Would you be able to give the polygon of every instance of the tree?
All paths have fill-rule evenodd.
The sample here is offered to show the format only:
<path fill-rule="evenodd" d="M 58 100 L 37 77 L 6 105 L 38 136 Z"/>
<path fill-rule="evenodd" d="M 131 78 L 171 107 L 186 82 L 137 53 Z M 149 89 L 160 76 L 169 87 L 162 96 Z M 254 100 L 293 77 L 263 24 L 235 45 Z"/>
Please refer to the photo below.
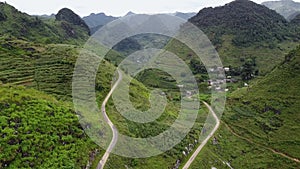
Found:
<path fill-rule="evenodd" d="M 255 72 L 255 68 L 256 64 L 255 58 L 250 58 L 252 59 L 247 59 L 243 65 L 241 69 L 241 74 L 242 80 L 247 81 L 247 80 L 251 80 L 254 76 Z"/>
<path fill-rule="evenodd" d="M 192 58 L 190 62 L 191 67 L 194 74 L 206 74 L 207 72 L 205 66 L 198 60 L 194 58 Z"/>

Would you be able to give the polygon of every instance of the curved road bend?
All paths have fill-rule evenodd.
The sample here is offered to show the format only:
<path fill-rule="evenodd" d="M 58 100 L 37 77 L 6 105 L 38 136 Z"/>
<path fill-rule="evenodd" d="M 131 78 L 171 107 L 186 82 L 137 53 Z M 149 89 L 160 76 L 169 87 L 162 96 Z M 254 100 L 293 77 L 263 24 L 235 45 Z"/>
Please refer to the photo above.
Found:
<path fill-rule="evenodd" d="M 102 158 L 99 162 L 97 166 L 97 169 L 103 169 L 106 163 L 110 153 L 116 144 L 118 139 L 118 132 L 116 128 L 109 118 L 106 112 L 105 107 L 109 99 L 114 91 L 122 80 L 122 75 L 121 71 L 118 70 L 118 74 L 119 76 L 117 82 L 115 83 L 110 91 L 104 100 L 102 105 L 101 108 L 102 113 L 104 117 L 105 122 L 107 122 L 113 132 L 113 137 L 111 142 L 108 148 Z M 196 157 L 200 152 L 205 145 L 206 145 L 209 140 L 217 130 L 218 129 L 220 125 L 220 121 L 215 113 L 211 107 L 205 102 L 203 102 L 205 105 L 213 115 L 216 121 L 216 125 L 209 135 L 208 136 L 201 144 L 196 150 L 187 162 L 183 168 L 184 169 L 188 169 Z"/>
<path fill-rule="evenodd" d="M 106 123 L 109 125 L 113 133 L 112 141 L 111 142 L 105 153 L 102 158 L 99 162 L 97 166 L 97 169 L 103 169 L 105 165 L 110 154 L 110 153 L 116 144 L 118 139 L 118 132 L 116 128 L 109 118 L 106 112 L 105 107 L 108 101 L 112 94 L 119 84 L 121 82 L 122 78 L 122 74 L 120 70 L 118 70 L 118 79 L 104 100 L 101 107 L 102 114 Z"/>
<path fill-rule="evenodd" d="M 220 125 L 220 121 L 219 119 L 209 104 L 205 102 L 203 102 L 205 105 L 209 110 L 212 114 L 216 122 L 216 124 L 214 128 L 211 132 L 207 137 L 200 145 L 192 155 L 188 161 L 186 163 L 182 169 L 188 169 L 197 156 L 205 145 L 206 145 L 209 140 L 217 130 L 218 129 Z"/>

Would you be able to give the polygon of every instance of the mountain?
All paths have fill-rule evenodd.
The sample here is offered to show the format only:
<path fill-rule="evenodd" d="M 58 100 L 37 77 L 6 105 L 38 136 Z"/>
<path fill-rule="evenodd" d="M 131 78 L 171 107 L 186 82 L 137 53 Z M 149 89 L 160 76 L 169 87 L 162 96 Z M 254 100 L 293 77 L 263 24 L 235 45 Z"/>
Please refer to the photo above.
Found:
<path fill-rule="evenodd" d="M 50 41 L 49 43 L 21 35 L 17 37 L 7 33 L 0 35 L 0 107 L 1 111 L 0 120 L 0 126 L 4 128 L 0 135 L 0 144 L 5 146 L 0 149 L 6 152 L 0 153 L 0 168 L 45 168 L 88 168 L 87 164 L 97 164 L 101 158 L 105 150 L 94 144 L 85 134 L 77 119 L 75 112 L 72 108 L 72 81 L 75 63 L 80 52 L 85 52 L 85 56 L 98 54 L 94 52 L 82 50 L 82 39 L 75 38 L 82 33 L 88 36 L 86 28 L 76 15 L 67 9 L 63 9 L 56 14 L 56 19 L 40 20 L 41 24 L 46 26 L 50 34 L 39 34 L 34 27 L 26 27 L 32 34 L 41 38 L 58 38 L 57 41 Z M 129 121 L 116 112 L 115 106 L 110 99 L 107 109 L 112 120 L 120 132 L 138 138 L 153 136 L 169 128 L 176 119 L 180 105 L 179 98 L 179 88 L 175 85 L 176 89 L 171 92 L 165 91 L 168 101 L 165 111 L 161 117 L 151 123 L 141 124 Z M 182 152 L 189 143 L 194 143 L 194 138 L 198 137 L 203 118 L 199 118 L 194 127 L 186 138 L 174 148 L 164 154 L 147 159 L 130 159 L 111 155 L 107 165 L 116 168 L 123 166 L 134 168 L 172 168 L 174 162 L 182 156 Z M 95 83 L 97 101 L 100 105 L 110 89 L 115 67 L 106 60 L 100 63 Z M 130 86 L 130 100 L 137 109 L 148 110 L 150 106 L 149 99 L 150 93 L 144 85 L 134 79 Z M 149 37 L 140 37 L 138 42 L 143 42 Z M 71 45 L 65 38 L 72 39 L 75 45 Z M 145 43 L 146 46 L 156 45 L 157 41 L 150 43 Z M 12 17 L 9 22 L 21 23 Z M 2 12 L 1 18 L 6 19 L 6 12 Z M 200 110 L 202 116 L 206 114 L 205 110 Z M 126 44 L 135 44 L 135 42 L 127 41 Z M 23 13 L 13 12 L 21 17 Z M 35 17 L 25 15 L 29 20 Z M 98 124 L 98 118 L 92 118 Z M 139 46 L 132 45 L 138 50 Z M 11 30 L 18 32 L 11 26 Z M 1 31 L 8 29 L 4 27 Z M 167 73 L 166 77 L 171 78 Z"/>
<path fill-rule="evenodd" d="M 83 19 L 86 23 L 90 29 L 92 34 L 98 30 L 100 28 L 110 22 L 116 19 L 118 19 L 118 17 L 108 16 L 104 13 L 100 13 L 96 14 L 93 13 L 88 16 L 84 17 L 83 18 Z"/>
<path fill-rule="evenodd" d="M 268 75 L 251 86 L 249 90 L 245 89 L 234 93 L 229 100 L 230 104 L 228 112 L 225 116 L 225 121 L 232 126 L 235 131 L 239 133 L 245 133 L 244 136 L 252 139 L 277 151 L 294 158 L 300 159 L 299 147 L 299 134 L 300 132 L 299 127 L 300 115 L 297 113 L 300 107 L 300 88 L 299 84 L 300 80 L 300 46 L 285 56 L 285 60 L 280 64 L 270 73 Z M 246 128 L 240 128 L 241 124 L 248 124 Z"/>
<path fill-rule="evenodd" d="M 87 27 L 74 22 L 70 20 L 63 19 L 55 21 L 47 20 L 42 20 L 38 17 L 31 16 L 25 13 L 22 13 L 12 6 L 8 4 L 0 2 L 0 36 L 9 36 L 7 35 L 13 36 L 17 38 L 42 43 L 64 43 L 62 42 L 69 43 L 77 43 L 80 41 L 85 41 L 88 37 L 89 33 Z"/>
<path fill-rule="evenodd" d="M 219 38 L 216 36 L 221 36 L 225 34 L 230 34 L 234 35 L 233 42 L 237 45 L 248 45 L 255 42 L 270 41 L 281 41 L 287 38 L 287 21 L 280 15 L 264 6 L 255 3 L 251 1 L 245 0 L 237 0 L 225 5 L 221 7 L 211 8 L 205 8 L 199 12 L 196 16 L 192 17 L 189 21 L 193 23 L 205 31 L 210 30 L 209 33 L 214 33 L 215 38 Z"/>
<path fill-rule="evenodd" d="M 286 19 L 275 11 L 263 6 L 247 0 L 236 0 L 223 6 L 212 8 L 205 8 L 199 11 L 197 15 L 188 20 L 197 26 L 205 33 L 215 46 L 219 54 L 224 66 L 231 66 L 233 70 L 240 70 L 247 60 L 250 59 L 255 60 L 256 63 L 254 64 L 260 75 L 264 75 L 273 69 L 273 67 L 283 61 L 285 55 L 292 49 L 297 46 L 297 41 L 299 40 L 298 27 L 291 26 Z"/>
<path fill-rule="evenodd" d="M 300 13 L 294 17 L 290 22 L 293 24 L 299 25 L 300 23 Z"/>
<path fill-rule="evenodd" d="M 300 147 L 300 131 L 299 124 L 300 118 L 299 114 L 300 104 L 300 47 L 298 48 L 290 52 L 285 58 L 283 62 L 276 66 L 274 70 L 264 77 L 250 84 L 250 87 L 244 87 L 239 89 L 228 95 L 226 109 L 222 118 L 223 122 L 219 130 L 215 135 L 214 139 L 217 144 L 212 144 L 213 140 L 207 146 L 202 155 L 197 157 L 196 161 L 191 168 L 205 168 L 205 166 L 213 166 L 217 168 L 226 168 L 228 164 L 233 168 L 270 168 L 274 169 L 289 168 L 294 169 L 299 168 L 299 163 L 300 155 L 299 151 Z"/>
<path fill-rule="evenodd" d="M 39 41 L 42 36 L 47 36 L 52 37 L 49 39 L 54 39 L 54 37 L 50 35 L 53 33 L 52 30 L 49 30 L 49 25 L 48 25 L 44 23 L 36 17 L 32 17 L 26 14 L 19 11 L 13 7 L 5 3 L 1 2 L 0 3 L 0 34 L 1 36 L 5 35 L 9 35 L 14 36 L 20 38 L 26 38 L 30 40 L 34 40 Z"/>
<path fill-rule="evenodd" d="M 1 34 L 0 39 L 0 110 L 1 108 L 0 121 L 1 130 L 0 137 L 1 150 L 0 159 L 0 168 L 85 168 L 88 163 L 92 163 L 95 157 L 101 157 L 104 151 L 87 136 L 79 122 L 71 102 L 72 98 L 72 81 L 74 68 L 78 54 L 82 49 L 78 46 L 82 44 L 80 39 L 72 39 L 73 43 L 79 45 L 61 44 L 52 44 L 58 42 L 51 42 L 51 44 L 40 43 L 35 39 L 31 40 L 25 37 L 15 37 L 9 34 Z M 97 74 L 96 84 L 98 98 L 103 98 L 109 89 L 114 67 L 107 62 L 102 62 L 100 68 L 102 74 Z M 73 27 L 74 25 L 63 20 L 59 21 L 51 20 L 51 22 L 55 22 L 58 26 L 65 21 Z M 30 26 L 27 30 L 36 33 L 34 28 L 30 29 Z M 45 34 L 44 37 L 40 35 L 41 38 L 48 38 L 49 34 Z M 57 30 L 65 31 L 62 28 Z M 15 15 L 20 15 L 16 11 Z M 61 41 L 65 43 L 70 41 Z"/>
<path fill-rule="evenodd" d="M 262 5 L 263 5 L 273 10 L 274 10 L 283 16 L 287 19 L 289 20 L 293 19 L 292 16 L 296 13 L 300 12 L 300 3 L 292 0 L 282 0 L 278 1 L 267 1 L 262 3 Z"/>
<path fill-rule="evenodd" d="M 93 34 L 103 26 L 110 22 L 111 22 L 119 18 L 120 17 L 108 16 L 104 13 L 100 13 L 96 14 L 93 13 L 88 16 L 83 17 L 83 19 L 86 23 L 90 29 L 91 33 L 92 34 Z M 177 12 L 175 13 L 171 13 L 170 15 L 176 16 L 181 18 L 187 20 L 193 16 L 197 14 L 192 12 L 188 13 Z M 134 13 L 130 11 L 124 16 L 127 16 L 132 15 L 136 13 Z"/>
<path fill-rule="evenodd" d="M 59 10 L 57 14 L 55 16 L 56 20 L 59 21 L 65 21 L 70 23 L 76 25 L 87 28 L 88 30 L 88 27 L 86 23 L 76 14 L 71 10 L 67 8 L 62 8 L 64 9 Z"/>
<path fill-rule="evenodd" d="M 55 16 L 56 20 L 62 22 L 62 25 L 68 33 L 71 36 L 77 33 L 73 31 L 75 30 L 66 30 L 71 28 L 70 27 L 67 23 L 71 23 L 72 24 L 80 27 L 84 29 L 90 36 L 89 28 L 85 22 L 76 14 L 71 10 L 67 8 L 64 8 L 59 11 L 58 12 Z"/>
<path fill-rule="evenodd" d="M 130 11 L 124 16 L 128 16 L 136 14 L 135 13 L 131 11 Z"/>
<path fill-rule="evenodd" d="M 177 12 L 173 14 L 173 15 L 181 18 L 187 20 L 196 15 L 198 13 L 193 12 L 187 13 Z"/>
<path fill-rule="evenodd" d="M 287 19 L 289 21 L 293 20 L 296 16 L 300 14 L 300 11 L 298 11 L 288 16 Z"/>
<path fill-rule="evenodd" d="M 42 19 L 55 19 L 55 14 L 48 15 L 44 14 L 45 15 L 34 15 L 32 16 L 36 16 Z"/>
<path fill-rule="evenodd" d="M 74 68 L 79 53 L 83 52 L 85 56 L 91 55 L 95 56 L 100 48 L 94 51 L 85 51 L 81 46 L 88 36 L 89 32 L 87 25 L 74 12 L 65 8 L 59 11 L 54 19 L 40 19 L 23 13 L 8 5 L 0 6 L 0 111 L 0 124 L 1 128 L 0 137 L 0 168 L 95 168 L 105 150 L 94 144 L 84 131 L 84 126 L 79 125 L 77 116 L 81 116 L 82 112 L 73 110 L 72 95 L 72 83 Z M 290 25 L 282 20 L 268 9 L 249 2 L 240 0 L 228 5 L 230 9 L 214 11 L 205 15 L 208 19 L 208 23 L 200 19 L 198 27 L 203 23 L 203 29 L 212 37 L 220 38 L 220 43 L 214 41 L 224 63 L 235 68 L 242 67 L 248 63 L 249 59 L 253 66 L 257 65 L 261 69 L 266 68 L 270 73 L 251 82 L 249 87 L 243 87 L 233 92 L 228 92 L 228 98 L 227 107 L 223 117 L 220 130 L 213 137 L 197 158 L 192 168 L 224 168 L 230 165 L 234 168 L 299 168 L 297 163 L 290 159 L 300 159 L 299 148 L 299 117 L 298 113 L 300 102 L 299 84 L 300 78 L 300 47 L 285 56 L 286 51 L 298 42 L 289 42 Z M 129 93 L 130 101 L 135 108 L 141 110 L 148 110 L 152 104 L 148 101 L 151 95 L 150 89 L 162 87 L 167 100 L 165 110 L 159 118 L 150 123 L 136 123 L 127 119 L 118 112 L 112 99 L 108 101 L 106 110 L 114 125 L 120 133 L 136 138 L 154 137 L 172 126 L 178 115 L 181 104 L 180 90 L 172 76 L 162 71 L 152 69 L 139 73 L 137 77 L 140 82 L 134 79 L 130 83 Z M 189 156 L 182 155 L 191 148 L 200 144 L 195 142 L 201 134 L 204 122 L 209 111 L 201 107 L 194 125 L 186 137 L 172 149 L 160 155 L 141 159 L 133 159 L 111 154 L 106 164 L 107 168 L 119 168 L 123 166 L 130 168 L 174 168 L 174 165 L 183 165 Z M 194 66 L 193 72 L 205 71 L 205 67 L 197 60 L 193 60 L 194 53 L 182 43 L 169 42 L 168 38 L 147 34 L 125 40 L 113 48 L 128 55 L 137 50 L 160 46 L 162 41 L 168 44 L 174 54 L 178 54 L 185 62 Z M 91 80 L 95 83 L 97 102 L 100 106 L 110 89 L 116 67 L 104 60 L 100 63 L 96 78 Z M 238 43 L 233 39 L 244 36 L 249 30 L 254 31 L 257 27 L 259 36 L 253 38 L 249 36 L 245 44 Z M 112 50 L 106 58 L 121 58 L 120 54 Z M 284 40 L 268 38 L 276 32 L 279 37 L 286 36 Z M 270 28 L 267 24 L 282 29 L 278 32 Z M 99 124 L 99 119 L 92 116 L 93 123 Z M 202 86 L 201 90 L 207 90 L 207 82 Z M 167 67 L 173 63 L 160 63 Z M 140 84 L 142 80 L 152 85 Z M 94 125 L 87 124 L 85 129 L 89 128 Z M 238 21 L 245 18 L 247 22 Z M 210 92 L 205 99 L 209 100 Z M 263 26 L 270 31 L 266 32 Z M 220 33 L 214 36 L 215 31 Z M 226 7 L 211 8 L 222 9 Z M 211 24 L 215 20 L 217 24 Z M 129 78 L 124 75 L 123 79 Z"/>

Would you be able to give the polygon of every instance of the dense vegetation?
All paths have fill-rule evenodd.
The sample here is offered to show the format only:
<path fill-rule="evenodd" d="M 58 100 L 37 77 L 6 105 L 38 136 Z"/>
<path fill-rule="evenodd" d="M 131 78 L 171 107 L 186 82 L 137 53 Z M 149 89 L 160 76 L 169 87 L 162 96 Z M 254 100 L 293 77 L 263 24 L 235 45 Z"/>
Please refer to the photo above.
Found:
<path fill-rule="evenodd" d="M 193 23 L 198 26 L 202 29 L 210 36 L 212 36 L 212 39 L 215 44 L 219 44 L 222 43 L 220 38 L 225 34 L 229 34 L 234 35 L 232 41 L 234 45 L 241 46 L 248 46 L 256 42 L 282 41 L 286 39 L 291 36 L 288 31 L 288 22 L 280 15 L 274 11 L 267 8 L 263 6 L 247 0 L 237 0 L 225 5 L 221 7 L 211 8 L 205 8 L 199 12 L 196 16 L 192 17 L 189 21 Z"/>
<path fill-rule="evenodd" d="M 190 20 L 206 32 L 218 49 L 224 64 L 230 68 L 228 75 L 237 76 L 242 80 L 250 82 L 250 87 L 237 90 L 229 95 L 228 104 L 220 130 L 215 135 L 218 144 L 209 144 L 197 158 L 192 168 L 228 167 L 222 162 L 228 162 L 235 168 L 293 168 L 297 168 L 297 163 L 283 155 L 299 159 L 299 132 L 297 110 L 299 109 L 300 47 L 284 57 L 285 53 L 296 45 L 298 23 L 290 24 L 281 16 L 267 8 L 245 0 L 238 0 L 222 7 L 204 9 Z M 20 12 L 6 3 L 0 3 L 0 96 L 0 168 L 85 168 L 88 161 L 95 167 L 105 151 L 95 145 L 85 134 L 72 107 L 71 86 L 74 66 L 79 52 L 83 50 L 80 45 L 88 38 L 89 30 L 83 20 L 69 9 L 63 9 L 53 18 L 40 19 Z M 150 123 L 141 124 L 130 121 L 117 112 L 111 99 L 107 106 L 107 112 L 120 133 L 136 138 L 154 136 L 167 129 L 177 117 L 181 98 L 174 79 L 168 74 L 156 69 L 140 72 L 130 84 L 130 100 L 136 109 L 145 111 L 150 108 L 149 99 L 151 89 L 160 88 L 164 91 L 168 101 L 166 109 L 158 119 Z M 113 48 L 100 65 L 96 79 L 96 94 L 99 105 L 110 89 L 115 67 L 127 56 L 136 51 L 147 48 L 163 48 L 177 55 L 189 65 L 198 82 L 202 98 L 209 100 L 208 79 L 205 67 L 190 49 L 182 43 L 163 36 L 145 34 L 126 39 Z M 173 168 L 177 160 L 184 162 L 188 159 L 182 152 L 199 138 L 207 113 L 206 108 L 201 108 L 194 126 L 188 135 L 176 146 L 162 155 L 145 159 L 130 159 L 111 154 L 105 168 Z M 265 77 L 253 78 L 271 72 Z M 166 66 L 173 63 L 162 63 Z M 192 99 L 199 96 L 191 96 Z"/>
<path fill-rule="evenodd" d="M 1 62 L 0 71 L 1 69 L 0 78 L 1 83 L 8 83 L 18 85 L 24 85 L 29 87 L 33 87 L 39 90 L 55 96 L 66 101 L 71 99 L 72 90 L 71 86 L 74 66 L 79 52 L 81 48 L 76 46 L 68 45 L 42 45 L 7 37 L 2 37 L 0 40 L 2 45 L 0 48 L 0 60 Z M 97 88 L 102 90 L 103 94 L 109 90 L 110 82 L 113 73 L 114 67 L 107 62 L 103 62 L 98 71 L 100 72 L 97 81 Z"/>
<path fill-rule="evenodd" d="M 85 134 L 80 125 L 74 111 L 66 104 L 58 101 L 54 98 L 50 96 L 32 89 L 26 89 L 23 87 L 16 87 L 4 85 L 0 85 L 0 92 L 1 96 L 0 101 L 0 108 L 1 112 L 0 117 L 0 124 L 1 128 L 0 137 L 0 168 L 79 168 L 84 168 L 92 150 L 95 151 L 97 147 Z"/>
<path fill-rule="evenodd" d="M 274 69 L 271 73 L 264 78 L 254 81 L 250 88 L 243 88 L 234 92 L 229 95 L 227 109 L 223 118 L 224 122 L 219 131 L 215 136 L 218 141 L 217 145 L 209 145 L 198 158 L 197 162 L 195 163 L 194 168 L 198 165 L 205 167 L 214 166 L 218 168 L 224 168 L 227 166 L 223 162 L 229 162 L 233 168 L 299 168 L 299 163 L 292 159 L 300 159 L 299 148 L 300 129 L 299 128 L 299 103 L 300 59 L 300 46 L 286 56 L 285 61 Z"/>
<path fill-rule="evenodd" d="M 8 152 L 6 153 L 1 153 L 0 164 L 2 167 L 17 168 L 84 168 L 88 161 L 93 162 L 93 159 L 102 155 L 103 151 L 97 146 L 85 135 L 71 106 L 72 82 L 73 70 L 80 47 L 69 45 L 43 45 L 7 37 L 2 37 L 1 40 L 2 45 L 0 49 L 0 60 L 1 64 L 0 83 L 24 86 L 46 92 L 47 94 L 23 88 L 0 86 L 1 94 L 1 128 L 2 126 L 0 152 Z M 100 66 L 96 81 L 96 85 L 97 95 L 100 102 L 109 90 L 111 80 L 114 67 L 107 62 L 102 62 Z M 60 100 L 67 102 L 56 101 L 53 96 Z"/>
<path fill-rule="evenodd" d="M 101 157 L 103 151 L 86 136 L 71 105 L 72 83 L 73 70 L 78 54 L 82 50 L 80 46 L 65 44 L 46 44 L 61 42 L 75 44 L 82 44 L 83 40 L 88 37 L 88 30 L 80 25 L 76 25 L 76 21 L 68 20 L 62 12 L 60 20 L 58 21 L 46 19 L 42 21 L 36 18 L 20 12 L 11 6 L 1 2 L 1 12 L 6 19 L 1 21 L 3 27 L 0 39 L 1 43 L 0 50 L 0 84 L 9 84 L 13 87 L 0 85 L 1 99 L 0 104 L 1 128 L 0 150 L 1 154 L 0 161 L 0 168 L 84 168 L 89 160 L 90 164 L 95 159 Z M 97 76 L 96 83 L 97 94 L 99 101 L 103 99 L 109 89 L 111 79 L 114 67 L 107 62 L 102 62 Z M 43 93 L 30 89 L 21 88 L 15 86 L 23 86 L 45 92 Z M 60 28 L 61 24 L 66 24 L 72 29 L 66 29 Z M 31 21 L 38 20 L 39 24 L 35 26 L 30 25 Z M 25 33 L 20 31 L 19 28 L 26 29 Z M 73 32 L 72 36 L 67 33 L 69 31 Z"/>
<path fill-rule="evenodd" d="M 42 21 L 40 18 L 31 16 L 28 15 L 19 11 L 13 7 L 5 3 L 1 2 L 0 5 L 0 35 L 3 36 L 3 35 L 8 36 L 8 35 L 13 36 L 19 39 L 25 39 L 31 41 L 42 43 L 65 43 L 80 44 L 84 42 L 88 37 L 88 29 L 79 25 L 75 25 L 65 20 L 57 21 L 49 19 L 50 20 Z"/>
<path fill-rule="evenodd" d="M 51 44 L 47 45 L 21 40 L 8 36 L 4 36 L 0 39 L 2 44 L 0 55 L 1 63 L 6 63 L 1 65 L 1 71 L 0 75 L 1 83 L 7 83 L 29 87 L 38 89 L 56 97 L 67 102 L 59 104 L 73 105 L 69 102 L 71 99 L 71 86 L 73 69 L 78 53 L 81 48 L 77 46 L 61 44 Z M 120 131 L 133 137 L 142 137 L 156 134 L 167 128 L 173 121 L 176 116 L 176 108 L 175 103 L 170 102 L 167 110 L 159 121 L 144 125 L 139 125 L 125 119 L 118 114 L 110 103 L 108 110 L 112 119 Z M 51 157 L 42 154 L 37 155 L 42 159 L 49 159 L 49 163 L 45 161 L 38 161 L 35 163 L 29 160 L 27 166 L 23 165 L 24 168 L 35 167 L 36 163 L 49 168 L 61 168 L 61 166 L 73 168 L 73 166 L 83 167 L 89 159 L 89 155 L 94 153 L 95 149 L 103 150 L 95 145 L 91 145 L 85 150 L 78 149 L 82 152 L 73 151 L 62 153 L 57 158 L 64 162 L 56 162 L 57 166 L 50 166 L 53 162 Z M 110 88 L 110 82 L 115 68 L 107 62 L 103 62 L 99 68 L 99 73 L 96 80 L 96 88 L 98 95 L 99 105 Z M 155 157 L 155 161 L 159 160 L 163 162 L 163 167 L 167 165 L 171 167 L 176 160 L 182 157 L 182 151 L 187 144 L 199 136 L 199 132 L 196 127 L 187 138 L 177 148 L 173 149 L 166 155 Z M 138 82 L 134 81 L 131 88 L 131 100 L 138 109 L 147 109 L 147 102 L 149 95 L 146 88 Z M 28 160 L 22 156 L 15 156 L 15 158 L 5 161 L 4 166 L 12 167 L 20 165 L 19 161 Z M 64 156 L 74 156 L 75 159 L 82 153 L 87 156 L 81 159 L 80 165 L 70 160 L 63 160 Z M 91 141 L 84 136 L 84 139 L 76 137 L 72 137 L 72 142 L 79 142 L 83 144 L 90 144 Z M 178 93 L 172 92 L 167 94 L 170 100 L 178 100 Z M 123 163 L 127 165 L 127 159 L 116 157 L 120 160 L 112 165 L 119 166 Z M 39 116 L 32 116 L 31 121 L 47 121 Z M 37 109 L 36 112 L 40 114 L 44 109 L 39 110 L 34 103 L 31 109 Z M 139 160 L 134 160 L 138 167 L 144 164 Z M 203 119 L 199 119 L 197 127 L 201 127 Z M 19 138 L 26 137 L 26 133 L 20 133 Z M 64 116 L 60 116 L 61 121 L 69 120 Z M 10 118 L 8 114 L 2 114 L 6 118 Z M 13 137 L 12 133 L 8 133 L 7 137 Z M 59 147 L 55 141 L 53 148 Z M 68 110 L 76 117 L 71 108 Z M 57 131 L 62 131 L 65 129 L 56 128 Z M 42 137 L 39 142 L 46 142 Z M 33 97 L 38 94 L 32 91 Z M 80 126 L 76 122 L 76 126 L 81 130 Z M 46 104 L 55 104 L 50 101 Z M 53 133 L 53 136 L 56 137 L 57 133 Z M 153 159 L 150 159 L 149 164 L 151 164 Z M 101 152 L 97 157 L 101 157 Z M 117 54 L 115 51 L 111 54 Z M 30 152 L 24 151 L 25 154 Z M 205 115 L 205 111 L 201 114 Z M 18 90 L 13 88 L 11 90 Z M 4 146 L 9 148 L 11 146 Z M 160 160 L 163 158 L 167 160 Z M 65 113 L 63 110 L 61 113 Z M 62 124 L 60 127 L 64 127 Z"/>
<path fill-rule="evenodd" d="M 253 58 L 256 58 L 256 65 L 255 67 L 258 71 L 258 75 L 264 75 L 269 72 L 278 64 L 284 60 L 284 56 L 297 45 L 297 42 L 299 38 L 299 25 L 292 24 L 287 21 L 279 14 L 274 11 L 269 9 L 266 7 L 247 0 L 237 0 L 223 6 L 212 8 L 204 8 L 195 16 L 188 20 L 199 27 L 210 39 L 217 49 L 224 66 L 230 67 L 236 70 L 241 70 L 246 61 Z"/>

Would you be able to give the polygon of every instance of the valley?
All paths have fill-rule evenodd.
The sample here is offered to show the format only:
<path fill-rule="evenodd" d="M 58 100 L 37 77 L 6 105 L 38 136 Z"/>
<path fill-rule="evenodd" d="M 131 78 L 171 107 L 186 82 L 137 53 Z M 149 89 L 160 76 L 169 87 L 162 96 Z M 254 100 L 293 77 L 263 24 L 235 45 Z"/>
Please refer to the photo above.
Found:
<path fill-rule="evenodd" d="M 197 12 L 185 12 L 163 13 L 183 19 L 195 25 L 207 36 L 218 53 L 224 67 L 216 67 L 210 70 L 190 47 L 174 38 L 163 35 L 148 33 L 125 38 L 102 56 L 106 50 L 94 35 L 107 24 L 112 25 L 119 19 L 130 18 L 134 13 L 130 12 L 125 16 L 111 16 L 101 12 L 82 17 L 69 8 L 62 8 L 54 15 L 28 15 L 6 2 L 0 2 L 0 158 L 0 168 L 6 169 L 23 168 L 108 169 L 124 168 L 129 169 L 183 169 L 270 168 L 274 169 L 293 168 L 297 169 L 300 165 L 300 118 L 299 114 L 300 98 L 300 17 L 297 2 L 286 0 L 259 4 L 248 0 L 235 0 L 227 4 L 215 7 L 206 7 Z M 114 154 L 114 149 L 121 147 L 120 135 L 138 139 L 155 137 L 171 128 L 183 111 L 187 117 L 193 110 L 197 111 L 195 122 L 182 140 L 170 149 L 155 156 L 144 158 L 133 158 Z M 119 65 L 129 56 L 139 51 L 153 48 L 165 50 L 174 54 L 189 68 L 197 83 L 198 90 L 190 89 L 182 93 L 187 86 L 182 85 L 185 80 L 179 82 L 168 73 L 154 68 L 146 69 L 133 76 L 129 70 Z M 128 99 L 133 108 L 145 114 L 155 106 L 151 100 L 152 96 L 159 96 L 154 100 L 165 100 L 165 107 L 158 118 L 150 122 L 141 123 L 130 120 L 121 112 L 112 95 L 123 85 L 122 81 L 129 81 Z M 74 71 L 82 66 L 87 66 L 83 74 L 93 70 L 96 74 L 94 79 L 81 79 L 90 83 L 93 90 L 75 94 L 80 88 L 74 88 Z M 81 96 L 91 99 L 86 102 L 95 102 L 100 112 L 92 114 L 88 112 L 89 103 L 78 109 L 75 97 Z M 219 105 L 213 104 L 219 100 L 214 95 L 226 91 L 226 103 L 224 113 L 219 115 Z M 225 72 L 225 77 L 219 77 L 219 81 L 211 81 L 211 75 L 218 71 Z M 147 57 L 141 57 L 126 64 L 140 65 L 147 61 Z M 94 70 L 95 60 L 88 60 L 89 56 L 103 59 Z M 86 55 L 87 60 L 81 66 L 77 60 Z M 92 49 L 87 45 L 91 41 L 100 46 Z M 178 63 L 158 63 L 162 66 L 169 67 Z M 196 107 L 191 103 L 199 101 L 200 107 Z M 183 107 L 182 100 L 192 106 Z M 174 138 L 169 138 L 163 143 L 167 144 Z M 182 80 L 189 74 L 181 73 Z M 105 149 L 101 142 L 109 143 Z M 94 138 L 90 137 L 90 133 L 95 134 Z M 89 97 L 85 95 L 94 91 Z M 151 150 L 144 148 L 145 153 Z"/>

